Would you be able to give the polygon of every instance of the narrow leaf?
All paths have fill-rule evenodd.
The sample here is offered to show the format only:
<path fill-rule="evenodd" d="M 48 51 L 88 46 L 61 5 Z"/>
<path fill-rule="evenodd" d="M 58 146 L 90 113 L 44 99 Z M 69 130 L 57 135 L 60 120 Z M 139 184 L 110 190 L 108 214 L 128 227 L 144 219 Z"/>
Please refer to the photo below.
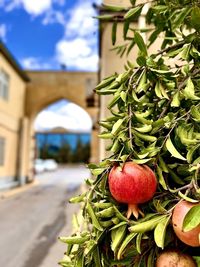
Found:
<path fill-rule="evenodd" d="M 132 19 L 137 15 L 141 13 L 143 6 L 142 4 L 141 6 L 139 6 L 132 8 L 124 15 L 124 19 Z"/>
<path fill-rule="evenodd" d="M 91 205 L 90 205 L 88 201 L 86 208 L 90 217 L 92 221 L 93 226 L 99 230 L 99 231 L 103 231 L 103 229 L 98 220 Z"/>
<path fill-rule="evenodd" d="M 134 38 L 137 45 L 141 52 L 146 56 L 147 56 L 147 48 L 141 35 L 139 34 L 141 33 L 135 32 L 134 37 L 136 38 Z"/>
<path fill-rule="evenodd" d="M 172 107 L 179 107 L 180 105 L 180 95 L 179 91 L 177 92 L 173 95 L 173 96 L 171 104 Z"/>
<path fill-rule="evenodd" d="M 166 142 L 166 147 L 167 149 L 173 157 L 183 160 L 186 160 L 177 150 L 174 146 L 171 140 L 170 136 L 169 136 Z"/>
<path fill-rule="evenodd" d="M 184 88 L 183 93 L 186 99 L 196 100 L 200 100 L 200 98 L 195 95 L 195 91 L 193 82 L 192 81 L 190 77 L 187 81 L 187 83 L 185 89 Z"/>
<path fill-rule="evenodd" d="M 121 259 L 122 254 L 124 250 L 131 241 L 137 234 L 138 233 L 132 233 L 128 235 L 127 235 L 123 242 L 122 243 L 121 247 L 119 249 L 117 256 L 118 259 Z"/>
<path fill-rule="evenodd" d="M 153 230 L 160 221 L 161 219 L 165 217 L 165 215 L 160 215 L 162 216 L 156 216 L 155 218 L 148 220 L 150 221 L 141 222 L 137 224 L 130 227 L 129 226 L 129 231 L 132 232 L 138 233 L 142 233 Z"/>
<path fill-rule="evenodd" d="M 115 45 L 116 41 L 117 31 L 117 21 L 115 21 L 112 26 L 112 45 Z"/>
<path fill-rule="evenodd" d="M 187 214 L 186 215 L 183 222 L 183 231 L 186 232 L 191 230 L 195 228 L 199 225 L 200 225 L 200 204 L 197 205 L 191 208 Z"/>
<path fill-rule="evenodd" d="M 124 120 L 125 119 L 119 119 L 113 126 L 111 133 L 111 134 L 115 135 L 119 130 Z"/>
<path fill-rule="evenodd" d="M 164 248 L 164 244 L 165 240 L 166 230 L 170 220 L 170 217 L 166 217 L 164 218 L 159 222 L 154 231 L 154 239 L 157 246 L 163 249 Z"/>

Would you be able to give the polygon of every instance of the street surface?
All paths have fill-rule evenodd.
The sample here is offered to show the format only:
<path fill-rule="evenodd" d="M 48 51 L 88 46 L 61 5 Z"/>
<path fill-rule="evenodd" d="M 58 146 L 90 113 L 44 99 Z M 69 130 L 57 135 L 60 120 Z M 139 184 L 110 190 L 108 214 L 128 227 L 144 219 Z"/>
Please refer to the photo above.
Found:
<path fill-rule="evenodd" d="M 90 176 L 89 171 L 83 166 L 67 166 L 54 172 L 44 173 L 37 176 L 38 183 L 25 190 L 9 196 L 5 197 L 1 193 L 0 206 L 0 267 L 56 267 L 58 262 L 63 256 L 66 246 L 57 240 L 57 236 L 70 235 L 72 230 L 71 220 L 73 213 L 79 211 L 79 205 L 67 204 L 69 198 L 79 193 L 80 187 L 84 180 Z"/>

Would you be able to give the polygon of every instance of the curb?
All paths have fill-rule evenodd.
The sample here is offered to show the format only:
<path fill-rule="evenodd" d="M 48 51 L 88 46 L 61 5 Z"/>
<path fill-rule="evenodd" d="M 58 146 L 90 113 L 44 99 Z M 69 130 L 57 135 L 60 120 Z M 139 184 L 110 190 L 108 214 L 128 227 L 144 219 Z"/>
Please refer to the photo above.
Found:
<path fill-rule="evenodd" d="M 11 197 L 26 191 L 40 184 L 39 183 L 39 182 L 36 178 L 32 183 L 23 185 L 24 186 L 17 187 L 4 192 L 0 192 L 0 200 L 9 198 L 10 197 Z"/>

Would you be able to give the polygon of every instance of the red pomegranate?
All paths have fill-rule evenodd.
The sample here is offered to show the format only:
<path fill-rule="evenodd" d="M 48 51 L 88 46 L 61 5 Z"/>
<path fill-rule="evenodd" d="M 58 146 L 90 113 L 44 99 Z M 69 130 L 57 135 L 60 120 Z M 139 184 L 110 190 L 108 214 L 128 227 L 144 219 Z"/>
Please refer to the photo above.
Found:
<path fill-rule="evenodd" d="M 109 188 L 112 195 L 118 202 L 123 203 L 127 203 L 128 207 L 127 218 L 131 218 L 130 217 L 132 213 L 138 219 L 139 213 L 143 215 L 143 213 L 138 209 L 138 204 L 146 202 L 150 200 L 153 196 L 156 190 L 157 185 L 157 181 L 156 177 L 154 173 L 148 166 L 144 165 L 139 165 L 133 162 L 126 162 L 122 169 L 118 166 L 114 166 L 111 170 L 108 178 Z"/>
<path fill-rule="evenodd" d="M 199 225 L 195 228 L 189 231 L 185 232 L 182 230 L 183 224 L 184 219 L 186 215 L 191 208 L 196 205 L 200 205 L 200 203 L 195 204 L 186 201 L 182 201 L 178 203 L 174 209 L 172 217 L 173 228 L 175 233 L 180 240 L 184 243 L 188 245 L 193 247 L 197 247 L 200 246 L 200 225 Z"/>
<path fill-rule="evenodd" d="M 197 265 L 193 259 L 192 257 L 177 250 L 167 250 L 163 252 L 162 252 L 157 259 L 156 263 L 156 267 L 197 267 Z"/>

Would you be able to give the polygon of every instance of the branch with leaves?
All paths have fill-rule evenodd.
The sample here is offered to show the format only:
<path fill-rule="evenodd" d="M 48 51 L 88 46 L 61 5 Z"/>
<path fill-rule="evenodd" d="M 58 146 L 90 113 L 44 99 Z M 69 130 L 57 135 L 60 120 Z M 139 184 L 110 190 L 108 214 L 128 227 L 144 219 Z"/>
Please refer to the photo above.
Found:
<path fill-rule="evenodd" d="M 86 181 L 88 188 L 87 192 L 70 200 L 73 203 L 82 203 L 82 221 L 76 220 L 76 228 L 74 234 L 69 237 L 60 237 L 61 241 L 68 244 L 66 254 L 60 264 L 65 267 L 96 267 L 147 267 L 160 266 L 161 256 L 167 257 L 171 254 L 185 258 L 181 251 L 185 252 L 190 267 L 200 265 L 198 233 L 200 232 L 200 191 L 199 187 L 200 177 L 200 45 L 200 6 L 199 1 L 162 1 L 151 1 L 151 6 L 146 17 L 147 23 L 155 26 L 146 46 L 140 31 L 132 29 L 132 22 L 139 17 L 145 4 L 135 5 L 135 1 L 131 0 L 131 8 L 112 6 L 103 6 L 104 11 L 112 11 L 113 14 L 99 16 L 99 19 L 115 18 L 112 34 L 113 45 L 117 39 L 117 19 L 118 13 L 123 11 L 124 39 L 127 43 L 123 46 L 129 51 L 136 45 L 139 51 L 136 62 L 127 61 L 124 72 L 106 77 L 95 89 L 99 95 L 111 95 L 112 99 L 108 104 L 111 115 L 99 123 L 105 129 L 99 134 L 100 138 L 110 140 L 107 150 L 111 152 L 110 156 L 98 164 L 88 164 L 94 179 Z M 139 215 L 138 219 L 131 215 L 127 216 L 127 204 L 119 202 L 112 194 L 109 185 L 110 172 L 117 166 L 122 173 L 127 162 L 131 162 L 140 168 L 151 168 L 157 179 L 157 188 L 154 197 L 144 203 L 140 203 Z M 160 33 L 164 33 L 164 38 L 162 46 L 155 54 L 148 55 L 148 48 L 157 38 Z M 182 205 L 186 205 L 188 210 L 184 216 L 181 235 L 176 228 L 177 212 L 181 214 Z M 186 237 L 188 231 L 195 232 L 195 240 Z M 174 60 L 173 68 L 169 63 L 169 58 Z M 190 29 L 192 33 L 185 34 Z M 183 62 L 179 66 L 176 62 Z M 128 32 L 133 33 L 128 37 Z"/>

